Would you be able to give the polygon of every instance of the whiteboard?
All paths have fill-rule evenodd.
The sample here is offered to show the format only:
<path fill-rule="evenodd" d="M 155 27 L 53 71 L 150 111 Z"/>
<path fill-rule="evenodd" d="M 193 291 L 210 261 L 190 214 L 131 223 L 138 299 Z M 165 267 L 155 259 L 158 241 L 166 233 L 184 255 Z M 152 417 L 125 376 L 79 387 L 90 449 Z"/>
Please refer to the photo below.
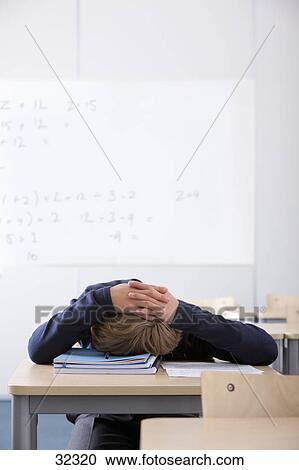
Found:
<path fill-rule="evenodd" d="M 37 264 L 144 264 L 253 264 L 254 245 L 254 89 L 252 81 L 244 79 L 178 182 L 178 177 L 236 83 L 230 80 L 183 81 L 65 81 L 65 86 L 116 170 L 117 175 L 59 83 L 55 81 L 0 81 L 0 249 L 2 265 Z"/>

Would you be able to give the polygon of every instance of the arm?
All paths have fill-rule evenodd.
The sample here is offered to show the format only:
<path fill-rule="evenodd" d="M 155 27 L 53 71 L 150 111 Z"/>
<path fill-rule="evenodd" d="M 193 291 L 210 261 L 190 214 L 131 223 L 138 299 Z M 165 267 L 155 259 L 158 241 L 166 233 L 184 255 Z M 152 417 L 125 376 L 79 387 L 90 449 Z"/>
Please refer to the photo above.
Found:
<path fill-rule="evenodd" d="M 246 324 L 241 322 L 228 320 L 220 315 L 215 315 L 203 310 L 196 306 L 180 301 L 174 317 L 171 323 L 173 327 L 182 330 L 184 334 L 189 334 L 204 341 L 211 355 L 216 358 L 233 362 L 257 365 L 267 365 L 273 363 L 277 356 L 277 347 L 275 342 L 269 334 L 262 329 L 250 324 Z"/>
<path fill-rule="evenodd" d="M 179 301 L 169 292 L 166 293 L 168 300 L 162 312 L 152 312 L 153 318 L 158 318 L 170 324 L 174 327 L 183 331 L 183 338 L 175 352 L 179 351 L 183 354 L 189 352 L 191 356 L 199 356 L 215 357 L 220 359 L 229 361 L 255 365 L 267 365 L 273 363 L 277 357 L 278 353 L 276 343 L 269 334 L 262 329 L 250 324 L 247 324 L 237 321 L 226 320 L 222 315 L 215 315 L 196 306 L 183 301 Z M 142 299 L 142 291 L 150 289 L 148 285 L 133 281 L 129 281 L 129 286 L 131 289 L 129 296 L 134 296 L 134 299 Z M 143 318 L 147 319 L 146 314 L 141 311 L 137 314 Z"/>
<path fill-rule="evenodd" d="M 89 336 L 90 332 L 90 328 L 94 323 L 102 321 L 104 314 L 109 311 L 113 311 L 112 303 L 110 293 L 110 287 L 119 284 L 128 282 L 128 280 L 118 280 L 105 283 L 88 286 L 78 299 L 73 299 L 68 307 L 61 312 L 56 314 L 48 321 L 39 326 L 33 333 L 29 341 L 28 348 L 29 355 L 32 361 L 41 364 L 52 363 L 55 357 L 65 352 L 85 336 Z"/>

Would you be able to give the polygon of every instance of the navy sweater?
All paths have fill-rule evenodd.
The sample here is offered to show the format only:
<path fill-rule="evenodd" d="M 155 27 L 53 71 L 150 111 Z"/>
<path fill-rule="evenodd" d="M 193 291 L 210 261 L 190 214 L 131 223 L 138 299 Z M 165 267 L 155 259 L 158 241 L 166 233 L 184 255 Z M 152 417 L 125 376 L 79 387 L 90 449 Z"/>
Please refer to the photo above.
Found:
<path fill-rule="evenodd" d="M 167 356 L 168 359 L 211 360 L 213 357 L 227 361 L 257 365 L 267 365 L 273 363 L 277 356 L 277 346 L 272 337 L 263 330 L 251 324 L 246 324 L 236 321 L 227 320 L 220 315 L 214 315 L 198 307 L 179 300 L 179 305 L 171 325 L 183 331 L 182 339 L 172 354 Z M 120 283 L 127 283 L 129 280 L 116 280 L 109 282 L 88 286 L 78 299 L 73 299 L 68 307 L 55 315 L 48 321 L 39 326 L 33 333 L 29 341 L 28 349 L 31 360 L 39 364 L 46 364 L 51 363 L 55 357 L 65 352 L 79 341 L 83 347 L 92 347 L 90 328 L 96 323 L 104 320 L 106 316 L 114 312 L 110 294 L 110 287 Z"/>

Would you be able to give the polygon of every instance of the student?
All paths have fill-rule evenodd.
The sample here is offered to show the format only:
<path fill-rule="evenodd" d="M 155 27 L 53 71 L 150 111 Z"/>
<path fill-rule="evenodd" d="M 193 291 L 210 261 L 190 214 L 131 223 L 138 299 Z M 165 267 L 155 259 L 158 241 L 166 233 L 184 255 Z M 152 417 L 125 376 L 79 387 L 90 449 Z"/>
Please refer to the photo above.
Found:
<path fill-rule="evenodd" d="M 139 354 L 146 352 L 157 356 L 169 354 L 176 349 L 180 341 L 182 334 L 180 330 L 174 328 L 170 325 L 160 319 L 151 320 L 151 321 L 139 318 L 134 313 L 118 313 L 112 318 L 106 320 L 91 327 L 91 340 L 93 347 L 99 351 L 107 352 L 113 355 L 125 356 Z"/>
<path fill-rule="evenodd" d="M 263 330 L 253 325 L 224 319 L 221 315 L 214 315 L 195 306 L 176 299 L 166 288 L 144 284 L 137 280 L 119 280 L 90 286 L 62 312 L 55 315 L 47 322 L 39 326 L 33 333 L 29 341 L 28 349 L 30 357 L 33 361 L 40 364 L 51 363 L 56 356 L 65 352 L 78 341 L 84 347 L 93 347 L 103 345 L 108 348 L 107 335 L 119 322 L 114 321 L 122 312 L 126 315 L 139 317 L 139 324 L 143 325 L 140 329 L 141 337 L 145 330 L 152 345 L 154 331 L 160 335 L 173 330 L 172 342 L 167 358 L 208 361 L 216 358 L 237 363 L 244 363 L 254 365 L 267 365 L 273 363 L 277 356 L 277 347 L 275 341 Z M 139 445 L 139 434 L 140 420 L 147 416 L 135 415 L 99 415 L 89 415 L 67 416 L 75 425 L 70 448 L 85 449 L 137 449 Z M 133 334 L 135 345 L 137 336 Z M 113 348 L 112 340 L 109 349 Z M 101 327 L 103 332 L 101 337 Z"/>

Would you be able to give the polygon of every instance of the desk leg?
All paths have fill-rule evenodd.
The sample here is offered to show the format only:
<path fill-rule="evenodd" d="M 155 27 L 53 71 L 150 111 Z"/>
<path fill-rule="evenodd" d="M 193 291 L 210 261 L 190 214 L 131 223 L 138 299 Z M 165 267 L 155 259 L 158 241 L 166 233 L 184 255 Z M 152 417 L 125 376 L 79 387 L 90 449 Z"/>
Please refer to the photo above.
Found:
<path fill-rule="evenodd" d="M 12 416 L 11 420 L 12 430 L 12 449 L 17 450 L 28 450 L 37 448 L 37 416 L 30 413 L 29 410 L 29 396 L 25 396 L 13 395 L 12 400 Z"/>
<path fill-rule="evenodd" d="M 32 450 L 36 450 L 37 448 L 37 428 L 38 420 L 38 416 L 36 413 L 35 415 L 31 414 L 30 430 L 31 436 L 31 448 Z"/>
<path fill-rule="evenodd" d="M 284 368 L 284 349 L 283 340 L 281 339 L 275 340 L 276 343 L 278 348 L 278 356 L 274 363 L 273 362 L 272 367 L 276 370 L 281 373 L 285 373 Z"/>
<path fill-rule="evenodd" d="M 289 346 L 289 340 L 285 338 L 285 339 L 281 340 L 283 341 L 283 374 L 285 375 L 289 375 L 290 364 L 289 363 L 289 353 L 290 355 Z"/>
<path fill-rule="evenodd" d="M 288 339 L 288 374 L 293 375 L 299 375 L 299 340 L 295 339 Z"/>

